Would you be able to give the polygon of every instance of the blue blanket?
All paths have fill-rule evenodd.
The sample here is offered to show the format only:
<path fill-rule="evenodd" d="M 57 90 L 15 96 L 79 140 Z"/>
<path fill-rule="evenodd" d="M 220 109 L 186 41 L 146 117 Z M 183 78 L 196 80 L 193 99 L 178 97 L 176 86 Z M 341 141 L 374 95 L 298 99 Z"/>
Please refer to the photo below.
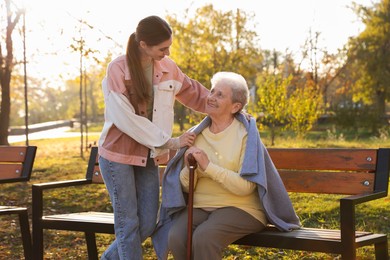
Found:
<path fill-rule="evenodd" d="M 255 119 L 239 113 L 236 117 L 246 128 L 248 132 L 247 142 L 243 164 L 240 172 L 240 176 L 257 184 L 258 193 L 263 205 L 268 221 L 282 231 L 289 231 L 300 228 L 300 222 L 293 207 L 290 199 L 279 174 L 272 161 L 265 147 L 260 138 Z M 168 233 L 171 226 L 174 222 L 178 212 L 186 207 L 185 197 L 181 188 L 179 176 L 180 172 L 183 167 L 184 155 L 186 148 L 182 148 L 177 153 L 174 158 L 171 159 L 166 168 L 162 183 L 162 201 L 159 214 L 159 218 L 156 229 L 152 237 L 154 248 L 159 260 L 167 259 L 168 251 Z M 210 124 L 212 120 L 207 116 L 202 122 L 188 131 L 198 134 Z"/>

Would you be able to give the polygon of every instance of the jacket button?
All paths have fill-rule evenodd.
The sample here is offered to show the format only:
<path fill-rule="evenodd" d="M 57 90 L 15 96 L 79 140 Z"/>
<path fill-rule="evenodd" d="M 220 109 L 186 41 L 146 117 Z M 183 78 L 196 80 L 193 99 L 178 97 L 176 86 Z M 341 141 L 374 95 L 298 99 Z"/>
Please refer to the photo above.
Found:
<path fill-rule="evenodd" d="M 143 158 L 142 163 L 145 163 L 145 160 Z"/>
<path fill-rule="evenodd" d="M 173 86 L 172 85 L 169 86 L 172 90 Z"/>

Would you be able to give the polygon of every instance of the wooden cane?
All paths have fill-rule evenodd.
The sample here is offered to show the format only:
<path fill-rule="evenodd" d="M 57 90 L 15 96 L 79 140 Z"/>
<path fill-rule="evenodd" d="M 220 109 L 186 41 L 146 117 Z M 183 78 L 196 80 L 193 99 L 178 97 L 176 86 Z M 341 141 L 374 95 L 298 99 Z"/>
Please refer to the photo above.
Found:
<path fill-rule="evenodd" d="M 191 152 L 187 157 L 188 162 L 189 166 L 189 176 L 190 174 L 189 184 L 188 205 L 188 211 L 187 240 L 187 260 L 191 260 L 192 254 L 192 235 L 193 215 L 193 203 L 194 183 L 194 171 L 197 167 L 197 163 L 195 159 L 192 154 Z"/>

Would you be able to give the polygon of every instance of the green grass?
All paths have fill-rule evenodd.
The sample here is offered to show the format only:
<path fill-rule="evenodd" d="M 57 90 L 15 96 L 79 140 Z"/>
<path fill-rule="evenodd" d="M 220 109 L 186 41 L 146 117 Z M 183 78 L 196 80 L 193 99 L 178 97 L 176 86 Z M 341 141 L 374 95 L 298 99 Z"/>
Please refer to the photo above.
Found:
<path fill-rule="evenodd" d="M 62 139 L 30 140 L 30 145 L 38 146 L 37 155 L 31 180 L 27 183 L 1 184 L 0 197 L 1 204 L 14 204 L 28 206 L 31 220 L 31 184 L 51 181 L 84 178 L 87 161 L 80 157 L 80 138 L 64 138 Z M 88 210 L 111 211 L 108 195 L 104 186 L 100 184 L 97 188 L 69 189 L 50 192 L 47 196 L 51 198 L 52 204 L 45 203 L 45 212 L 58 213 L 81 210 L 82 208 Z M 304 226 L 311 227 L 338 228 L 338 196 L 305 194 L 291 194 L 291 198 Z M 298 140 L 291 135 L 277 138 L 275 147 L 358 147 L 367 148 L 390 147 L 390 139 L 382 138 L 354 138 L 348 139 L 321 133 L 314 133 L 305 139 Z M 87 259 L 86 246 L 83 233 L 51 230 L 44 232 L 45 259 Z M 230 260 L 251 259 L 338 259 L 337 255 L 286 250 L 249 247 L 231 245 L 224 252 L 224 259 Z M 388 197 L 367 203 L 357 208 L 357 228 L 363 230 L 390 234 L 389 219 L 390 215 L 389 196 Z M 18 222 L 16 218 L 3 215 L 0 219 L 0 259 L 22 259 L 23 255 Z M 113 235 L 103 234 L 97 234 L 97 241 L 99 254 L 103 253 L 113 239 Z M 372 247 L 366 247 L 358 250 L 358 259 L 372 259 L 374 252 Z M 155 259 L 153 248 L 149 238 L 144 244 L 145 254 L 145 259 Z M 261 133 L 265 145 L 269 146 L 269 140 L 266 133 Z M 92 145 L 97 140 L 98 136 L 92 136 L 88 139 Z M 88 150 L 83 157 L 88 158 Z M 88 198 L 84 195 L 88 194 Z"/>

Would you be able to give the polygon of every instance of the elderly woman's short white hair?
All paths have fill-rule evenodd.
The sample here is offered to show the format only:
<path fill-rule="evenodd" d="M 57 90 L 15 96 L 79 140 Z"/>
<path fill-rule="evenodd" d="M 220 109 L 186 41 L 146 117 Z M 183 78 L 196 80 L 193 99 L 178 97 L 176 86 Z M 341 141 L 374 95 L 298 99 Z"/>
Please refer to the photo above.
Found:
<path fill-rule="evenodd" d="M 223 82 L 223 84 L 230 86 L 232 91 L 232 103 L 237 103 L 235 102 L 241 103 L 243 108 L 246 106 L 249 98 L 249 92 L 247 83 L 244 77 L 238 73 L 222 71 L 223 72 L 218 72 L 214 74 L 211 80 L 211 89 L 219 83 Z"/>

